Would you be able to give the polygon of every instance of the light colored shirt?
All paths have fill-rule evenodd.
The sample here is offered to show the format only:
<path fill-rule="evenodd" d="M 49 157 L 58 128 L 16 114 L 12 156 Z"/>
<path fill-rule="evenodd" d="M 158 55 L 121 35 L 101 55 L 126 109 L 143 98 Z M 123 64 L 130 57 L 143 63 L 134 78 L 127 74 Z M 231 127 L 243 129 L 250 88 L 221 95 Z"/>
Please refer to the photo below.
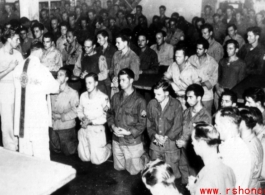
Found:
<path fill-rule="evenodd" d="M 199 83 L 200 80 L 197 69 L 193 66 L 187 61 L 188 62 L 184 62 L 185 64 L 184 70 L 180 71 L 179 67 L 175 61 L 172 65 L 170 65 L 164 75 L 165 78 L 168 79 L 173 79 L 173 82 L 176 84 L 172 86 L 175 92 L 181 91 L 185 91 L 188 86 L 194 83 Z"/>
<path fill-rule="evenodd" d="M 57 72 L 63 65 L 62 60 L 62 56 L 60 51 L 53 46 L 47 50 L 44 50 L 44 51 L 40 60 L 42 61 L 40 62 L 50 70 L 48 71 L 55 71 Z"/>
<path fill-rule="evenodd" d="M 245 142 L 238 136 L 235 137 L 226 139 L 221 145 L 220 143 L 219 147 L 220 155 L 222 158 L 223 163 L 228 166 L 234 171 L 236 178 L 236 183 L 235 187 L 238 188 L 239 186 L 244 189 L 247 189 L 249 186 L 252 173 L 251 172 L 251 155 L 249 150 Z"/>
<path fill-rule="evenodd" d="M 263 162 L 261 176 L 262 179 L 265 179 L 265 153 L 264 155 L 265 147 L 265 130 L 263 126 L 262 132 L 261 130 L 256 136 L 257 136 L 257 137 L 260 141 L 262 145 L 263 151 Z"/>
<path fill-rule="evenodd" d="M 62 58 L 63 62 L 67 60 L 66 59 L 67 53 L 65 49 L 67 44 L 67 40 L 65 35 L 65 37 L 62 36 L 58 38 L 56 42 L 56 48 L 61 52 L 62 56 Z"/>
<path fill-rule="evenodd" d="M 245 40 L 244 39 L 241 35 L 237 34 L 236 35 L 234 39 L 233 37 L 233 40 L 236 40 L 237 41 L 239 45 L 239 49 L 245 44 Z M 225 38 L 223 45 L 225 45 L 226 41 L 231 40 L 232 38 L 231 37 L 227 35 Z"/>
<path fill-rule="evenodd" d="M 61 115 L 61 119 L 57 119 L 52 121 L 53 126 L 53 130 L 64 130 L 69 129 L 75 127 L 76 124 L 75 119 L 77 116 L 77 108 L 79 104 L 79 96 L 76 90 L 75 90 L 68 86 L 66 86 L 64 90 L 58 94 L 52 95 L 51 96 L 52 112 L 56 114 L 60 114 Z"/>
<path fill-rule="evenodd" d="M 214 58 L 207 54 L 206 55 L 204 58 L 200 59 L 199 59 L 197 55 L 192 55 L 189 59 L 190 64 L 193 66 L 197 68 L 198 74 L 201 79 L 201 82 L 209 81 L 213 87 L 216 85 L 218 77 L 218 65 Z M 209 89 L 205 86 L 203 87 L 204 91 L 204 95 L 202 99 L 202 101 L 206 101 L 213 100 L 213 89 Z"/>
<path fill-rule="evenodd" d="M 10 54 L 10 51 L 8 51 L 4 48 L 6 47 L 2 47 L 1 49 L 0 47 L 0 72 L 2 72 L 8 69 L 10 65 L 11 62 L 15 63 L 16 60 L 19 63 L 23 62 L 23 58 L 20 52 L 14 49 L 13 50 L 13 54 Z M 13 82 L 13 70 L 6 75 L 6 76 L 1 79 L 0 78 L 0 82 Z"/>
<path fill-rule="evenodd" d="M 177 28 L 177 29 L 172 32 L 173 31 L 169 31 L 167 34 L 166 42 L 174 46 L 178 45 L 177 44 L 180 40 L 184 40 L 184 36 L 185 36 L 183 31 Z"/>
<path fill-rule="evenodd" d="M 251 171 L 252 175 L 249 187 L 250 189 L 255 188 L 260 188 L 260 182 L 258 182 L 259 177 L 260 179 L 262 169 L 263 161 L 263 149 L 261 144 L 258 138 L 253 134 L 251 134 L 251 135 L 243 139 L 247 145 L 249 149 L 251 156 Z"/>
<path fill-rule="evenodd" d="M 170 66 L 173 62 L 174 49 L 173 46 L 167 43 L 164 43 L 164 44 L 160 46 L 159 51 L 158 48 L 157 44 L 152 45 L 150 48 L 154 50 L 157 54 L 158 56 L 159 65 Z"/>
<path fill-rule="evenodd" d="M 138 80 L 139 78 L 140 60 L 138 56 L 129 48 L 128 49 L 128 50 L 123 56 L 122 51 L 116 51 L 114 55 L 112 60 L 112 64 L 110 70 L 110 75 L 118 76 L 119 71 L 125 68 L 129 68 L 134 72 L 135 76 L 135 80 Z"/>
<path fill-rule="evenodd" d="M 102 125 L 107 122 L 106 116 L 107 118 L 106 111 L 106 110 L 110 108 L 110 104 L 108 96 L 103 93 L 99 90 L 97 90 L 96 95 L 91 99 L 89 98 L 88 93 L 89 92 L 85 92 L 81 95 L 80 99 L 80 103 L 78 109 L 77 108 L 78 117 L 81 119 L 85 117 L 89 119 L 92 123 L 94 125 Z"/>
<path fill-rule="evenodd" d="M 209 49 L 208 47 L 207 53 L 214 58 L 217 63 L 219 63 L 219 62 L 223 57 L 224 55 L 223 46 L 214 39 L 212 39 L 209 44 Z"/>
<path fill-rule="evenodd" d="M 201 189 L 218 189 L 218 194 L 228 194 L 232 195 L 232 190 L 235 186 L 236 180 L 233 170 L 222 162 L 221 159 L 214 159 L 213 161 L 203 167 L 197 176 L 197 181 L 194 188 L 194 192 L 191 192 L 191 194 L 200 195 L 202 194 Z M 231 189 L 228 192 L 227 189 Z"/>
<path fill-rule="evenodd" d="M 75 41 L 71 44 L 67 44 L 65 48 L 66 56 L 66 65 L 75 65 L 78 59 L 82 54 L 82 46 L 76 41 Z"/>

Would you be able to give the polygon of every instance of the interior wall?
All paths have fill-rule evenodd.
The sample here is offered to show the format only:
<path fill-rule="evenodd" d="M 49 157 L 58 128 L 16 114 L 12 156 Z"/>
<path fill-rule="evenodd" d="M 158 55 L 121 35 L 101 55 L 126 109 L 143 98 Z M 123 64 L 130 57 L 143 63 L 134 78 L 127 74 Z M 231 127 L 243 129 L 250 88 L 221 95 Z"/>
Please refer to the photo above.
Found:
<path fill-rule="evenodd" d="M 166 16 L 170 17 L 173 12 L 177 12 L 181 15 L 185 17 L 186 20 L 190 22 L 194 16 L 201 16 L 201 14 L 202 0 L 163 0 L 165 1 L 157 0 L 142 0 L 139 4 L 143 6 L 143 14 L 148 18 L 149 22 L 150 23 L 154 15 L 159 15 L 159 6 L 164 5 L 165 5 L 167 9 L 166 12 Z"/>

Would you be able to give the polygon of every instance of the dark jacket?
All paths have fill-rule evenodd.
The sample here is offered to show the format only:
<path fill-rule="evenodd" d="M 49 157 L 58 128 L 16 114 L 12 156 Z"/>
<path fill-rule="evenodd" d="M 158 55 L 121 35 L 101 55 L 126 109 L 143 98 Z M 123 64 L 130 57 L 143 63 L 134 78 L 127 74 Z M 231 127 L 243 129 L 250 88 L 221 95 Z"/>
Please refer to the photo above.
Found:
<path fill-rule="evenodd" d="M 175 151 L 179 150 L 177 147 L 175 142 L 179 137 L 182 133 L 182 129 L 183 113 L 182 107 L 180 103 L 177 99 L 175 99 L 170 96 L 168 102 L 163 111 L 161 107 L 159 102 L 155 99 L 151 100 L 148 105 L 147 108 L 147 130 L 152 143 L 151 142 L 150 149 L 155 150 L 160 152 L 161 148 L 153 143 L 156 134 L 164 136 L 168 136 L 168 140 L 165 142 L 164 149 L 166 151 Z"/>
<path fill-rule="evenodd" d="M 115 94 L 112 98 L 111 104 L 111 108 L 108 112 L 107 118 L 108 120 L 108 124 L 110 127 L 114 124 L 116 127 L 120 127 L 125 129 L 131 132 L 131 135 L 125 136 L 121 138 L 118 137 L 113 134 L 113 140 L 119 142 L 121 146 L 122 145 L 128 145 L 126 146 L 136 145 L 140 143 L 141 143 L 141 135 L 145 129 L 146 127 L 146 102 L 143 97 L 141 97 L 134 89 L 134 92 L 130 95 L 128 97 L 124 98 L 124 93 L 125 92 L 121 91 L 120 92 Z"/>

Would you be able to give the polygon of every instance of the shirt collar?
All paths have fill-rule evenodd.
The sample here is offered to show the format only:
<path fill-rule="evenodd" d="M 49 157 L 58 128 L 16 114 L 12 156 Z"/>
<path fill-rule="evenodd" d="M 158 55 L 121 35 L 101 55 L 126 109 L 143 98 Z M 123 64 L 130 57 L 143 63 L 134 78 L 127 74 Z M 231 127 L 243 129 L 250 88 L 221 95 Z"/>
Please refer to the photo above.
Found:
<path fill-rule="evenodd" d="M 243 140 L 246 142 L 251 142 L 251 140 L 255 138 L 255 136 L 253 132 L 252 134 L 250 134 L 247 138 L 246 136 Z"/>

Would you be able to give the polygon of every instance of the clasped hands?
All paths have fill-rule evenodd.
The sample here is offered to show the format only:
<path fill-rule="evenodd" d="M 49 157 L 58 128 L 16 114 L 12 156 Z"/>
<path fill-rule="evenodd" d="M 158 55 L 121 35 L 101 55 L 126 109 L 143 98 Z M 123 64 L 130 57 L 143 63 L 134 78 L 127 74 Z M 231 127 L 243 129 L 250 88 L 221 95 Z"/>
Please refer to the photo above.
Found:
<path fill-rule="evenodd" d="M 167 136 L 164 136 L 156 134 L 155 137 L 155 141 L 154 139 L 153 143 L 159 146 L 164 147 L 164 145 L 168 138 Z"/>
<path fill-rule="evenodd" d="M 116 127 L 115 125 L 112 125 L 112 129 L 114 134 L 118 137 L 124 137 L 126 135 L 131 135 L 131 132 L 127 130 L 120 127 Z"/>

